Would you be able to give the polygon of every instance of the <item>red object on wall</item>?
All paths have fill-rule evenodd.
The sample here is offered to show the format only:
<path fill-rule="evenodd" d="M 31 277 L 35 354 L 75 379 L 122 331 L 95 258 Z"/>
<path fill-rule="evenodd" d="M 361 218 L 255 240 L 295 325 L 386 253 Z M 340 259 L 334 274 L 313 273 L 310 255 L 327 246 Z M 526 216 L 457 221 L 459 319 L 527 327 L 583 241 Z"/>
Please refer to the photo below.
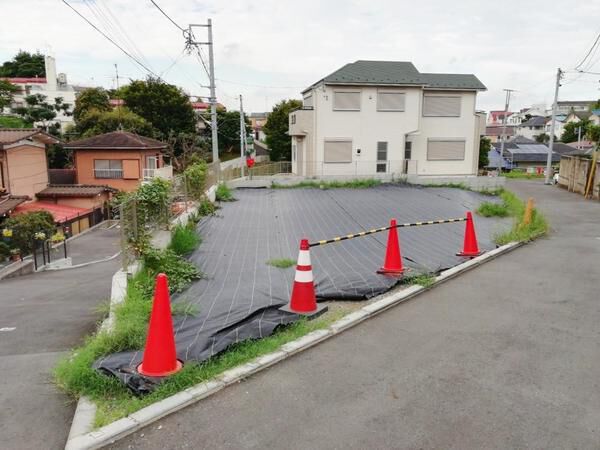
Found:
<path fill-rule="evenodd" d="M 253 158 L 247 158 L 246 161 L 248 169 L 253 167 L 255 163 L 255 159 Z"/>

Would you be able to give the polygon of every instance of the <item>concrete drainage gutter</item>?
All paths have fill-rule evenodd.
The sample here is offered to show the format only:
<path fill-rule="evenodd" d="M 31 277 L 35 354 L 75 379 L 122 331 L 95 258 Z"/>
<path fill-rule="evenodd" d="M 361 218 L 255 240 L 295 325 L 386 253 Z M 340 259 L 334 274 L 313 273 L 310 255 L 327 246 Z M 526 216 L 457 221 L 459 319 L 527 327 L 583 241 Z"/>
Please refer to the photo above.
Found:
<path fill-rule="evenodd" d="M 437 285 L 525 244 L 521 242 L 514 242 L 500 247 L 445 271 L 438 276 L 432 286 L 426 287 L 414 285 L 404 289 L 382 295 L 379 299 L 345 316 L 324 329 L 314 331 L 282 346 L 276 351 L 259 357 L 245 364 L 228 370 L 214 379 L 195 385 L 161 401 L 148 406 L 128 416 L 96 430 L 92 430 L 97 406 L 83 396 L 79 401 L 74 417 L 65 450 L 86 449 L 97 449 L 114 442 L 164 417 L 214 394 L 227 386 L 235 383 L 255 373 L 265 369 L 297 353 L 303 351 L 376 315 L 394 306 L 404 302 Z M 123 279 L 124 274 L 118 272 L 113 279 L 113 296 L 111 302 L 119 298 L 124 299 L 126 284 Z M 103 325 L 110 326 L 111 316 Z"/>

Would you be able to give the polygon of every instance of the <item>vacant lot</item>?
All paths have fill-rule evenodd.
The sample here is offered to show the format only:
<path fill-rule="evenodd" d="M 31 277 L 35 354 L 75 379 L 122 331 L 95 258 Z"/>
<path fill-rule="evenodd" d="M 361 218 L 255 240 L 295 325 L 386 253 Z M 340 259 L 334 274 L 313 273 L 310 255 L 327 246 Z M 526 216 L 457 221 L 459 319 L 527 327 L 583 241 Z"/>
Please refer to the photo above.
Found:
<path fill-rule="evenodd" d="M 206 275 L 174 300 L 191 303 L 196 314 L 175 320 L 178 355 L 181 359 L 201 361 L 221 351 L 230 344 L 252 337 L 261 337 L 270 334 L 277 325 L 295 320 L 295 316 L 278 311 L 278 307 L 287 303 L 293 282 L 294 268 L 278 268 L 268 262 L 278 259 L 296 259 L 300 238 L 307 237 L 311 242 L 388 225 L 391 218 L 396 218 L 400 223 L 464 217 L 465 211 L 472 210 L 489 197 L 459 189 L 402 187 L 390 185 L 367 189 L 328 189 L 239 190 L 235 194 L 237 201 L 223 204 L 217 214 L 202 221 L 197 228 L 204 242 L 190 257 Z M 313 248 L 311 254 L 318 298 L 363 300 L 390 289 L 398 280 L 375 273 L 383 264 L 387 233 L 378 234 Z M 404 260 L 411 273 L 431 273 L 460 263 L 464 260 L 454 255 L 462 246 L 464 225 L 457 223 L 406 228 L 399 231 Z M 141 358 L 141 352 L 125 352 L 104 359 L 100 365 L 129 383 L 136 375 L 126 368 L 135 366 Z M 504 228 L 511 222 L 475 217 L 481 249 L 493 249 L 492 235 Z"/>

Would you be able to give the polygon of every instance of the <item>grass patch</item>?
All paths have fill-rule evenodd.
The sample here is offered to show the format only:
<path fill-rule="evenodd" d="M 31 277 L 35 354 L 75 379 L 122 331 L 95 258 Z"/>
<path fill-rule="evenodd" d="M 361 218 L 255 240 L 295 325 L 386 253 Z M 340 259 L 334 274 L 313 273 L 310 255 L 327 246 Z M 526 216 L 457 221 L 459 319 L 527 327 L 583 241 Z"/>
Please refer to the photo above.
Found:
<path fill-rule="evenodd" d="M 478 208 L 476 212 L 480 215 L 486 217 L 508 217 L 509 213 L 507 205 L 503 203 L 483 202 Z"/>
<path fill-rule="evenodd" d="M 530 173 L 519 171 L 510 171 L 512 172 L 507 172 L 503 174 L 503 176 L 509 179 L 536 179 L 545 178 L 544 174 Z"/>
<path fill-rule="evenodd" d="M 472 190 L 467 184 L 460 182 L 456 183 L 450 182 L 446 183 L 438 183 L 440 184 L 432 183 L 423 185 L 426 187 L 435 188 L 452 188 L 466 190 Z"/>
<path fill-rule="evenodd" d="M 549 228 L 548 223 L 544 215 L 534 207 L 530 224 L 524 224 L 523 219 L 526 203 L 520 199 L 513 193 L 505 190 L 501 195 L 510 216 L 515 218 L 512 228 L 508 231 L 499 234 L 494 237 L 494 241 L 499 245 L 503 245 L 510 242 L 521 241 L 530 241 L 547 233 Z"/>
<path fill-rule="evenodd" d="M 199 246 L 201 242 L 201 238 L 195 231 L 194 227 L 178 224 L 171 232 L 171 241 L 168 248 L 177 254 L 181 256 L 189 254 Z"/>
<path fill-rule="evenodd" d="M 286 258 L 283 258 L 279 259 L 272 259 L 266 262 L 266 264 L 275 267 L 284 269 L 287 268 L 294 266 L 296 263 L 296 261 L 292 259 Z"/>
<path fill-rule="evenodd" d="M 381 181 L 377 179 L 355 179 L 346 181 L 338 180 L 329 181 L 317 180 L 307 180 L 292 184 L 281 184 L 273 182 L 272 184 L 272 188 L 279 189 L 309 188 L 330 189 L 341 188 L 362 189 L 374 187 L 380 185 Z"/>
<path fill-rule="evenodd" d="M 225 202 L 234 201 L 235 199 L 233 196 L 231 189 L 224 183 L 220 183 L 217 188 L 216 191 L 215 196 L 216 194 L 216 200 Z"/>
<path fill-rule="evenodd" d="M 112 377 L 101 375 L 90 367 L 98 357 L 117 351 L 143 347 L 145 341 L 146 329 L 150 311 L 150 303 L 143 299 L 135 287 L 130 287 L 125 303 L 116 309 L 117 319 L 114 333 L 101 333 L 89 338 L 83 346 L 76 350 L 71 357 L 60 362 L 55 371 L 55 376 L 59 386 L 75 397 L 86 395 L 94 401 L 98 407 L 94 427 L 100 427 L 126 416 L 144 407 L 161 400 L 196 384 L 208 380 L 229 369 L 245 363 L 259 356 L 275 351 L 282 345 L 303 336 L 312 331 L 325 328 L 344 314 L 327 314 L 312 321 L 302 319 L 288 326 L 281 328 L 269 337 L 257 340 L 248 340 L 232 346 L 225 352 L 202 363 L 187 363 L 182 371 L 164 381 L 154 392 L 142 397 L 135 396 L 119 381 Z"/>
<path fill-rule="evenodd" d="M 417 274 L 405 276 L 400 280 L 400 285 L 420 285 L 424 287 L 428 287 L 432 285 L 435 281 L 436 277 L 432 274 L 427 273 L 425 274 Z"/>

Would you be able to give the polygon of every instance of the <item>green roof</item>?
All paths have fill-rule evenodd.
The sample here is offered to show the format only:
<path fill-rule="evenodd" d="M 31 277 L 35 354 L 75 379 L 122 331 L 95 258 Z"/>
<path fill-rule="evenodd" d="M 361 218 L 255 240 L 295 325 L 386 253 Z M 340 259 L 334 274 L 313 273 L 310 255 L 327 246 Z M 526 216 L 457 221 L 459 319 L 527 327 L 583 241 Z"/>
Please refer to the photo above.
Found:
<path fill-rule="evenodd" d="M 311 86 L 307 90 L 322 82 L 326 84 L 360 84 L 383 85 L 413 85 L 439 89 L 485 90 L 486 88 L 476 76 L 471 74 L 452 74 L 420 73 L 411 62 L 401 61 L 372 61 L 360 60 L 353 63 L 347 64 Z"/>

